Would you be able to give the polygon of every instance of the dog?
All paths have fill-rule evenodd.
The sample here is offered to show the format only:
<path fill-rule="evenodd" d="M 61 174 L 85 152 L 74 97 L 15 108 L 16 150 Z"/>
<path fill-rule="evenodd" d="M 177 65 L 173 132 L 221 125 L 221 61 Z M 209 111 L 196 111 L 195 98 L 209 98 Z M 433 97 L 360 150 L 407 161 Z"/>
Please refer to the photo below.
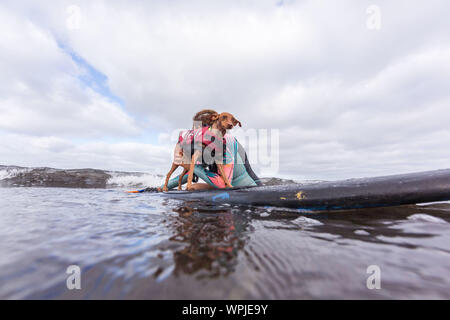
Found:
<path fill-rule="evenodd" d="M 178 190 L 182 190 L 182 180 L 185 174 L 189 172 L 190 166 L 190 157 L 187 156 L 182 147 L 180 139 L 183 135 L 183 132 L 180 132 L 179 136 L 179 140 L 176 145 L 174 149 L 174 159 L 171 168 L 167 174 L 165 182 L 162 191 L 167 192 L 168 190 L 167 186 L 170 178 L 173 173 L 180 165 L 183 169 L 183 171 L 179 178 L 178 186 Z"/>
<path fill-rule="evenodd" d="M 174 171 L 179 167 L 183 167 L 183 171 L 179 178 L 178 186 L 178 190 L 182 190 L 182 180 L 185 174 L 189 171 L 190 167 L 191 160 L 188 154 L 188 150 L 183 150 L 183 141 L 186 141 L 195 129 L 199 129 L 203 126 L 208 126 L 212 124 L 211 116 L 217 114 L 216 110 L 208 109 L 203 109 L 195 114 L 193 118 L 193 122 L 192 130 L 184 131 L 180 131 L 177 143 L 174 150 L 174 159 L 171 168 L 167 174 L 165 182 L 163 188 L 157 188 L 158 191 L 162 191 L 167 192 L 168 190 L 167 186 L 170 178 Z"/>
<path fill-rule="evenodd" d="M 192 185 L 194 177 L 194 169 L 198 159 L 209 144 L 203 140 L 204 134 L 211 129 L 211 131 L 220 133 L 222 138 L 226 133 L 226 131 L 231 129 L 237 125 L 242 126 L 240 121 L 239 121 L 231 114 L 226 112 L 219 114 L 213 110 L 208 109 L 198 112 L 193 119 L 195 121 L 201 121 L 202 126 L 193 127 L 193 129 L 186 132 L 180 132 L 178 141 L 174 150 L 174 160 L 170 170 L 166 176 L 165 184 L 161 190 L 165 192 L 168 191 L 168 187 L 167 187 L 170 177 L 179 166 L 183 167 L 183 171 L 179 178 L 178 186 L 178 190 L 181 190 L 182 180 L 186 173 L 188 173 L 188 178 L 186 190 L 196 190 Z M 233 187 L 227 177 L 223 168 L 223 164 L 219 161 L 215 160 L 218 173 L 224 181 L 226 187 Z M 191 146 L 195 139 L 195 135 L 201 133 L 201 139 L 195 143 L 202 143 L 199 145 L 192 152 L 192 148 L 186 148 L 187 145 Z M 160 188 L 157 189 L 161 192 Z"/>

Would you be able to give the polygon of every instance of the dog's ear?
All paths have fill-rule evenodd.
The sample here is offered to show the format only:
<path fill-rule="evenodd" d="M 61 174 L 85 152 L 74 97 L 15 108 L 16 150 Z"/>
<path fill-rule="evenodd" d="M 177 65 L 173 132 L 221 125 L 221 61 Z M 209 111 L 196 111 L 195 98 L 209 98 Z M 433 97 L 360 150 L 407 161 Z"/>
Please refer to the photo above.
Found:
<path fill-rule="evenodd" d="M 219 118 L 219 114 L 214 114 L 210 116 L 210 120 L 213 122 L 217 120 Z"/>
<path fill-rule="evenodd" d="M 239 127 L 242 127 L 241 122 L 236 119 L 233 117 L 232 122 L 234 127 L 235 126 L 238 124 L 239 124 Z"/>

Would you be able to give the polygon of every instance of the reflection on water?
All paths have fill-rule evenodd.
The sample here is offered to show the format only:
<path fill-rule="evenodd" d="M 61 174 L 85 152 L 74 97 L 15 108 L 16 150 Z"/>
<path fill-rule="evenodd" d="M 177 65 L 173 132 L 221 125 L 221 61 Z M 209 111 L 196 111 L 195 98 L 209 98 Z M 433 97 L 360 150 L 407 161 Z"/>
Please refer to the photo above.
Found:
<path fill-rule="evenodd" d="M 152 194 L 129 195 L 117 190 L 30 188 L 2 188 L 0 192 L 0 298 L 87 299 L 242 299 L 375 298 L 450 298 L 450 280 L 447 273 L 450 268 L 450 204 L 439 204 L 318 213 L 272 208 L 214 206 L 193 202 L 175 201 Z M 81 267 L 82 290 L 68 290 L 66 286 L 66 268 L 74 264 Z M 366 285 L 369 265 L 378 265 L 381 270 L 381 290 L 369 290 Z"/>
<path fill-rule="evenodd" d="M 230 210 L 208 209 L 193 208 L 187 204 L 173 209 L 179 216 L 169 218 L 168 224 L 174 234 L 169 240 L 186 244 L 183 248 L 174 252 L 175 275 L 181 273 L 194 274 L 201 270 L 206 270 L 205 276 L 210 277 L 226 276 L 233 271 L 236 264 L 239 251 L 242 250 L 245 244 L 245 231 L 250 220 L 244 215 L 240 216 L 234 215 Z"/>

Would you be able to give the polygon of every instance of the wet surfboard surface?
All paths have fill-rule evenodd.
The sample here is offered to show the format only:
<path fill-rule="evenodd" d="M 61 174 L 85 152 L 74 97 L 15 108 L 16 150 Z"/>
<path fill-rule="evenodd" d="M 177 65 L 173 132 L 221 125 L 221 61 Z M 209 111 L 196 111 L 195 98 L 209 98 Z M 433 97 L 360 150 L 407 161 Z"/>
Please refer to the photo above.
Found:
<path fill-rule="evenodd" d="M 285 185 L 222 189 L 198 191 L 171 191 L 161 194 L 165 197 L 187 200 L 197 200 L 203 202 L 222 204 L 226 203 L 232 205 L 246 205 L 269 206 L 313 210 L 336 210 L 392 206 L 450 200 L 450 169 L 376 177 L 352 179 L 311 184 L 300 184 L 296 183 Z"/>

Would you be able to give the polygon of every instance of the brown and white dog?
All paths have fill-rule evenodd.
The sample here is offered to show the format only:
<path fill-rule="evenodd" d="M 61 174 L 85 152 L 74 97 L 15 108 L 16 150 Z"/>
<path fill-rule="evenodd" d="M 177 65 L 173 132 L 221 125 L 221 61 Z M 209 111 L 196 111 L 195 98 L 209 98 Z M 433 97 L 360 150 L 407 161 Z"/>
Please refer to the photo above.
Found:
<path fill-rule="evenodd" d="M 211 188 L 211 186 L 205 183 L 198 183 L 192 186 L 195 165 L 199 157 L 202 155 L 205 145 L 200 149 L 195 150 L 192 157 L 183 149 L 179 138 L 174 150 L 174 159 L 171 168 L 166 177 L 164 186 L 163 186 L 162 191 L 169 191 L 167 187 L 170 177 L 179 166 L 183 167 L 183 171 L 179 179 L 178 186 L 178 190 L 181 190 L 182 180 L 185 174 L 188 173 L 188 178 L 186 190 L 197 190 Z M 222 138 L 226 133 L 226 131 L 237 125 L 241 127 L 241 123 L 232 114 L 225 112 L 220 114 L 210 109 L 198 112 L 194 118 L 194 121 L 201 121 L 205 126 L 210 126 L 213 131 L 216 130 L 220 133 Z M 223 164 L 221 161 L 215 160 L 217 167 L 218 174 L 221 176 L 227 188 L 232 186 L 223 169 Z M 186 136 L 190 132 L 180 132 L 180 134 Z"/>

